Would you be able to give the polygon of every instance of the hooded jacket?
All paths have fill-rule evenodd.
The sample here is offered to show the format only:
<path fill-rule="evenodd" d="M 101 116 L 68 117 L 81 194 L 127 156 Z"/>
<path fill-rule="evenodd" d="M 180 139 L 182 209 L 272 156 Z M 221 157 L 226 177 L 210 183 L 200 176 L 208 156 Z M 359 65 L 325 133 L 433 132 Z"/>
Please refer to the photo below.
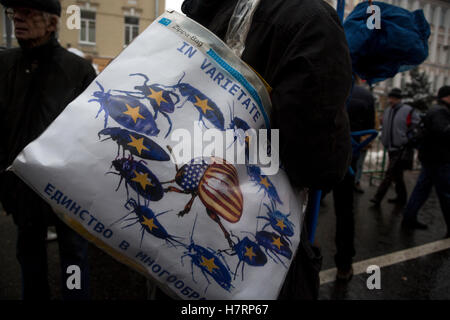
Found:
<path fill-rule="evenodd" d="M 241 58 L 261 75 L 273 89 L 271 96 L 273 107 L 271 118 L 271 127 L 280 130 L 280 157 L 293 185 L 297 187 L 310 187 L 318 189 L 330 189 L 343 178 L 350 161 L 351 149 L 349 123 L 345 108 L 345 102 L 351 86 L 351 65 L 348 48 L 343 29 L 335 10 L 323 1 L 297 0 L 262 0 L 256 9 L 246 40 L 245 49 Z M 183 4 L 183 12 L 216 34 L 221 40 L 225 38 L 230 18 L 238 0 L 186 0 Z"/>
<path fill-rule="evenodd" d="M 16 176 L 12 173 L 5 171 L 24 147 L 38 137 L 63 110 L 73 100 L 84 91 L 96 75 L 89 62 L 69 52 L 60 46 L 56 38 L 52 37 L 47 43 L 39 47 L 28 49 L 17 48 L 0 52 L 0 110 L 1 116 L 0 123 L 0 200 L 8 213 L 12 213 L 16 223 L 21 225 L 30 224 L 32 219 L 41 219 L 40 212 L 48 211 L 48 205 Z"/>

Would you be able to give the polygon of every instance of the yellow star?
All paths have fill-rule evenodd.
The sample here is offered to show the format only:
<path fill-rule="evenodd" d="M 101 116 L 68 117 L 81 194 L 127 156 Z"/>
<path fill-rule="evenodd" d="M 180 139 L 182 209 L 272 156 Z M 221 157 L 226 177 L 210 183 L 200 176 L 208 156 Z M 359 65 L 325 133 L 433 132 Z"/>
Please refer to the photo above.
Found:
<path fill-rule="evenodd" d="M 130 137 L 132 141 L 133 142 L 128 143 L 128 145 L 136 148 L 140 156 L 142 151 L 143 150 L 149 150 L 148 148 L 143 145 L 144 137 L 143 137 L 139 139 L 135 139 L 131 134 Z"/>
<path fill-rule="evenodd" d="M 267 189 L 272 185 L 268 182 L 268 178 L 266 177 L 264 178 L 260 177 L 261 181 L 260 179 L 260 184 L 264 185 L 266 188 Z"/>
<path fill-rule="evenodd" d="M 280 237 L 276 238 L 278 237 L 272 237 L 273 240 L 272 243 L 273 244 L 279 248 L 277 249 L 281 249 L 282 244 L 280 240 Z"/>
<path fill-rule="evenodd" d="M 138 118 L 143 119 L 145 119 L 139 112 L 140 107 L 138 106 L 134 108 L 133 108 L 127 104 L 126 103 L 127 111 L 123 112 L 125 114 L 129 115 L 134 121 L 136 123 Z"/>
<path fill-rule="evenodd" d="M 214 268 L 220 269 L 214 263 L 214 257 L 210 259 L 206 259 L 203 255 L 202 258 L 202 262 L 200 264 L 201 266 L 205 266 L 208 270 L 210 272 L 212 272 Z"/>
<path fill-rule="evenodd" d="M 202 109 L 203 114 L 206 114 L 206 111 L 209 110 L 215 110 L 208 105 L 208 99 L 200 100 L 196 95 L 195 97 L 197 101 L 193 104 L 196 106 L 197 106 Z"/>
<path fill-rule="evenodd" d="M 144 222 L 142 222 L 142 225 L 147 225 L 145 226 L 149 227 L 150 231 L 152 231 L 154 227 L 155 229 L 159 228 L 154 224 L 154 218 L 148 219 L 144 216 L 143 215 Z"/>
<path fill-rule="evenodd" d="M 152 185 L 148 180 L 148 173 L 142 174 L 140 174 L 134 170 L 134 174 L 137 176 L 131 180 L 140 183 L 143 190 L 144 188 L 144 191 L 147 185 L 153 186 Z"/>
<path fill-rule="evenodd" d="M 282 219 L 277 219 L 277 224 L 275 224 L 281 228 L 281 230 L 285 230 L 284 229 L 286 226 L 283 221 Z"/>
<path fill-rule="evenodd" d="M 245 248 L 246 250 L 246 254 L 245 252 L 244 256 L 248 256 L 250 258 L 250 262 L 254 256 L 256 256 L 255 252 L 254 254 L 253 252 L 253 248 L 251 247 L 247 247 Z"/>
<path fill-rule="evenodd" d="M 157 103 L 159 107 L 160 106 L 162 101 L 163 102 L 169 103 L 163 97 L 163 90 L 157 91 L 156 91 L 151 88 L 149 88 L 151 92 L 151 94 L 146 97 L 154 99 Z"/>

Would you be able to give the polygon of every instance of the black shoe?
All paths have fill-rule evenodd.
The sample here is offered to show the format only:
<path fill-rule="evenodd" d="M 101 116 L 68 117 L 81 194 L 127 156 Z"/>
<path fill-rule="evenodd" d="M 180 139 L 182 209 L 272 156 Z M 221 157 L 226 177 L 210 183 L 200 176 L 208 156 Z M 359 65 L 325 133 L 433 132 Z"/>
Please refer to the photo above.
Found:
<path fill-rule="evenodd" d="M 351 268 L 346 270 L 338 269 L 336 277 L 336 280 L 342 282 L 347 282 L 351 280 L 353 276 L 353 269 L 354 268 L 350 267 Z"/>
<path fill-rule="evenodd" d="M 416 220 L 410 220 L 404 219 L 402 222 L 402 227 L 404 227 L 410 229 L 417 229 L 424 230 L 428 228 L 429 227 L 425 224 L 421 223 Z"/>
<path fill-rule="evenodd" d="M 395 198 L 388 199 L 389 204 L 390 203 L 403 205 L 406 204 L 406 200 L 405 199 L 397 198 L 399 197 Z"/>
<path fill-rule="evenodd" d="M 381 201 L 375 198 L 371 198 L 373 199 L 368 200 L 374 204 L 372 205 L 377 207 L 380 206 Z"/>

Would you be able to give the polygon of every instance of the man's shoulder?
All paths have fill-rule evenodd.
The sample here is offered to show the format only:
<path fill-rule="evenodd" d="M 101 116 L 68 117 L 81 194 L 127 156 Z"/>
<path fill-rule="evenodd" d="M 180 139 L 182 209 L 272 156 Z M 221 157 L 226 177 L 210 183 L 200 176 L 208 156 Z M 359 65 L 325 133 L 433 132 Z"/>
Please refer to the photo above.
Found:
<path fill-rule="evenodd" d="M 85 59 L 69 51 L 62 47 L 60 47 L 57 52 L 57 56 L 58 58 L 63 60 L 66 62 L 68 62 L 75 67 L 86 67 L 90 66 L 90 63 Z"/>
<path fill-rule="evenodd" d="M 6 63 L 10 63 L 19 57 L 21 53 L 21 49 L 19 48 L 15 48 L 11 49 L 8 49 L 0 51 L 0 63 L 6 66 L 5 62 Z"/>
<path fill-rule="evenodd" d="M 300 25 L 303 25 L 314 19 L 318 23 L 324 23 L 327 19 L 337 17 L 335 10 L 324 1 L 320 0 L 310 1 L 312 0 L 271 0 L 261 2 L 257 12 L 258 12 L 254 19 L 264 19 L 275 24 L 293 28 Z"/>
<path fill-rule="evenodd" d="M 72 76 L 75 75 L 79 75 L 83 77 L 88 74 L 96 74 L 90 62 L 83 58 L 61 47 L 56 51 L 54 59 L 67 74 Z"/>
<path fill-rule="evenodd" d="M 426 114 L 427 118 L 428 116 L 431 117 L 436 115 L 445 114 L 449 114 L 450 116 L 450 109 L 445 106 L 441 104 L 435 104 L 430 107 Z"/>

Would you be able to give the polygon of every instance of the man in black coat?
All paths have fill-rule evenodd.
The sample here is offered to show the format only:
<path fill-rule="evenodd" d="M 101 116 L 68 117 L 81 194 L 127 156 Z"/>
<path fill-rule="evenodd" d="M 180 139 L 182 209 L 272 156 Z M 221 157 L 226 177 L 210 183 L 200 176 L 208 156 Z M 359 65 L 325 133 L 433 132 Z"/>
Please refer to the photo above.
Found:
<path fill-rule="evenodd" d="M 299 0 L 261 0 L 253 16 L 241 58 L 261 75 L 273 89 L 271 96 L 273 111 L 271 115 L 271 126 L 280 132 L 280 156 L 293 187 L 331 190 L 344 176 L 350 163 L 351 149 L 348 118 L 345 109 L 345 102 L 351 86 L 351 64 L 344 32 L 335 10 L 323 1 Z M 280 298 L 317 298 L 319 281 L 320 259 L 309 244 L 305 232 L 303 231 L 299 252 L 292 264 Z M 184 13 L 216 34 L 221 39 L 225 38 L 232 13 L 238 0 L 185 0 L 182 7 Z"/>
<path fill-rule="evenodd" d="M 419 158 L 422 164 L 422 169 L 414 189 L 409 200 L 404 213 L 404 217 L 402 225 L 407 228 L 416 229 L 426 229 L 427 226 L 417 220 L 417 216 L 420 209 L 427 199 L 434 184 L 447 227 L 447 237 L 450 237 L 450 86 L 443 86 L 438 92 L 438 104 L 431 107 L 423 119 L 424 128 L 422 145 L 419 148 Z"/>
<path fill-rule="evenodd" d="M 6 7 L 6 14 L 14 21 L 15 32 L 20 48 L 0 52 L 0 131 L 0 199 L 7 213 L 12 214 L 14 221 L 18 228 L 17 257 L 22 268 L 23 294 L 24 299 L 32 298 L 49 299 L 49 289 L 47 277 L 46 237 L 48 224 L 55 224 L 58 235 L 61 263 L 63 294 L 65 298 L 88 298 L 86 253 L 88 243 L 55 216 L 50 206 L 16 176 L 5 170 L 25 146 L 39 136 L 73 99 L 82 93 L 95 77 L 95 72 L 89 63 L 61 47 L 55 36 L 61 12 L 59 0 L 0 0 L 0 3 Z M 68 290 L 66 285 L 67 269 L 68 265 L 78 265 L 81 269 L 82 281 L 80 290 Z"/>
<path fill-rule="evenodd" d="M 333 199 L 336 218 L 336 232 L 335 236 L 336 252 L 334 259 L 337 269 L 336 279 L 342 281 L 349 281 L 353 275 L 352 261 L 355 254 L 354 241 L 354 197 L 355 175 L 348 171 L 344 178 L 333 190 Z M 355 74 L 356 81 L 352 91 L 351 97 L 348 103 L 347 110 L 349 116 L 351 132 L 355 132 L 372 129 L 374 128 L 375 113 L 374 104 L 374 99 L 369 90 L 361 86 L 361 79 Z M 357 169 L 357 164 L 360 154 L 360 150 L 354 150 L 351 165 L 355 174 Z M 362 137 L 354 137 L 355 142 L 359 143 Z"/>

